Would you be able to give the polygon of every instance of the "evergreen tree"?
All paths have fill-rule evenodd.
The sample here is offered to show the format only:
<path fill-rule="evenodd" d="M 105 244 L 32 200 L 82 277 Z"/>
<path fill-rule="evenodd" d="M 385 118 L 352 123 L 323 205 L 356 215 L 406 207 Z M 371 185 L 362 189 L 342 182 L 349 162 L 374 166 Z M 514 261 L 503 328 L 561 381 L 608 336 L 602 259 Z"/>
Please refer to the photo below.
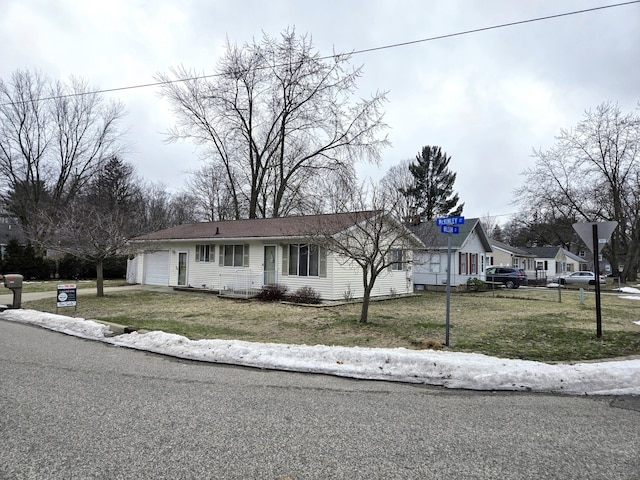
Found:
<path fill-rule="evenodd" d="M 459 195 L 453 192 L 453 188 L 457 175 L 448 168 L 451 158 L 441 151 L 441 147 L 435 146 L 425 146 L 420 153 L 416 156 L 416 160 L 409 165 L 409 170 L 413 177 L 413 184 L 405 189 L 400 190 L 414 208 L 417 215 L 426 220 L 432 220 L 437 217 L 456 216 L 461 215 L 465 203 L 459 204 Z"/>

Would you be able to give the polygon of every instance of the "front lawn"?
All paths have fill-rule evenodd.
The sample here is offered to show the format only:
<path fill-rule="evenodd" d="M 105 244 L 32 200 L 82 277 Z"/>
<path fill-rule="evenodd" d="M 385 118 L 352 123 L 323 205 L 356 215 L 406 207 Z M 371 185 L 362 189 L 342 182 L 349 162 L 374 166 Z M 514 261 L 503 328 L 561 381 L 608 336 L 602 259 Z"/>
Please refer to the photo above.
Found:
<path fill-rule="evenodd" d="M 640 304 L 637 300 L 621 299 L 620 295 L 608 292 L 602 294 L 603 338 L 596 338 L 595 296 L 592 291 L 585 292 L 583 305 L 578 290 L 563 290 L 561 304 L 556 290 L 541 288 L 523 288 L 510 291 L 502 289 L 495 292 L 453 293 L 451 297 L 449 348 L 443 345 L 445 337 L 446 297 L 442 292 L 423 292 L 413 297 L 400 297 L 371 303 L 368 324 L 359 324 L 360 303 L 329 306 L 304 306 L 279 303 L 224 299 L 208 294 L 138 290 L 108 293 L 104 298 L 84 295 L 78 298 L 77 312 L 70 308 L 60 309 L 60 314 L 112 322 L 149 330 L 161 330 L 186 336 L 192 339 L 215 338 L 264 342 L 372 347 L 441 348 L 446 350 L 483 353 L 493 356 L 548 361 L 576 361 L 640 355 L 640 326 L 633 322 L 640 320 Z M 23 307 L 56 313 L 55 299 L 23 302 Z"/>

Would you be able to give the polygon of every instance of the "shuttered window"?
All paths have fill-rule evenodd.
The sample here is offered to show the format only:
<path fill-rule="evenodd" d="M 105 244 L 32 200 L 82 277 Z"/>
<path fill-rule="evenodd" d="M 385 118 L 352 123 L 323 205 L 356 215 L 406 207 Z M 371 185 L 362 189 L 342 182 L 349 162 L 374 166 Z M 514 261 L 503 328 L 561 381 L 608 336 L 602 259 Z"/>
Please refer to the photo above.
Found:
<path fill-rule="evenodd" d="M 195 251 L 196 256 L 195 258 L 196 262 L 205 262 L 214 261 L 214 254 L 215 250 L 209 245 L 196 245 L 196 253 Z"/>

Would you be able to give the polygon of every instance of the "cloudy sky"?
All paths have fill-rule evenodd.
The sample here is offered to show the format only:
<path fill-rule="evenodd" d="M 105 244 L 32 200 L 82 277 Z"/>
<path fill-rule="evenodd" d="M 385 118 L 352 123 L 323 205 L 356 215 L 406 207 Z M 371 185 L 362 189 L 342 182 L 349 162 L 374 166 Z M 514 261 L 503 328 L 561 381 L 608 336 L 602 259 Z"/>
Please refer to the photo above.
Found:
<path fill-rule="evenodd" d="M 549 148 L 561 128 L 575 126 L 585 111 L 605 101 L 617 102 L 625 113 L 635 111 L 640 100 L 640 2 L 617 7 L 353 55 L 352 63 L 364 66 L 364 75 L 359 84 L 363 97 L 377 90 L 389 91 L 385 117 L 392 146 L 383 152 L 380 166 L 360 165 L 358 175 L 378 180 L 389 168 L 403 159 L 414 158 L 423 145 L 438 145 L 452 157 L 450 168 L 458 173 L 456 188 L 465 204 L 464 216 L 473 217 L 491 215 L 504 222 L 517 212 L 512 189 L 526 180 L 520 173 L 533 163 L 532 148 Z M 240 44 L 266 33 L 274 37 L 288 27 L 310 34 L 320 54 L 358 51 L 620 3 L 616 0 L 349 0 L 296 1 L 292 0 L 109 0 L 0 0 L 0 77 L 7 79 L 16 69 L 38 69 L 55 79 L 66 80 L 71 75 L 82 77 L 98 90 L 152 83 L 155 75 L 179 64 L 211 74 L 227 39 Z M 199 154 L 191 144 L 164 144 L 163 132 L 172 125 L 172 117 L 156 88 L 149 86 L 106 94 L 126 103 L 128 139 L 132 147 L 127 160 L 136 165 L 141 176 L 175 190 L 181 188 L 188 170 L 200 166 Z"/>

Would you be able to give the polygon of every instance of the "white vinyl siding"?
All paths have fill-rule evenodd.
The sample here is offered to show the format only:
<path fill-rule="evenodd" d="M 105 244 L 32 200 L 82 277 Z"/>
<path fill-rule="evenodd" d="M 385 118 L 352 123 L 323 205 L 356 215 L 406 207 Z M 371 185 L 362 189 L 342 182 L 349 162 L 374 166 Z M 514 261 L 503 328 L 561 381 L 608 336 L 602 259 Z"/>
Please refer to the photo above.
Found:
<path fill-rule="evenodd" d="M 169 250 L 162 250 L 164 251 L 145 252 L 144 257 L 144 279 L 143 283 L 147 285 L 165 286 L 169 286 L 169 264 L 170 254 Z"/>

